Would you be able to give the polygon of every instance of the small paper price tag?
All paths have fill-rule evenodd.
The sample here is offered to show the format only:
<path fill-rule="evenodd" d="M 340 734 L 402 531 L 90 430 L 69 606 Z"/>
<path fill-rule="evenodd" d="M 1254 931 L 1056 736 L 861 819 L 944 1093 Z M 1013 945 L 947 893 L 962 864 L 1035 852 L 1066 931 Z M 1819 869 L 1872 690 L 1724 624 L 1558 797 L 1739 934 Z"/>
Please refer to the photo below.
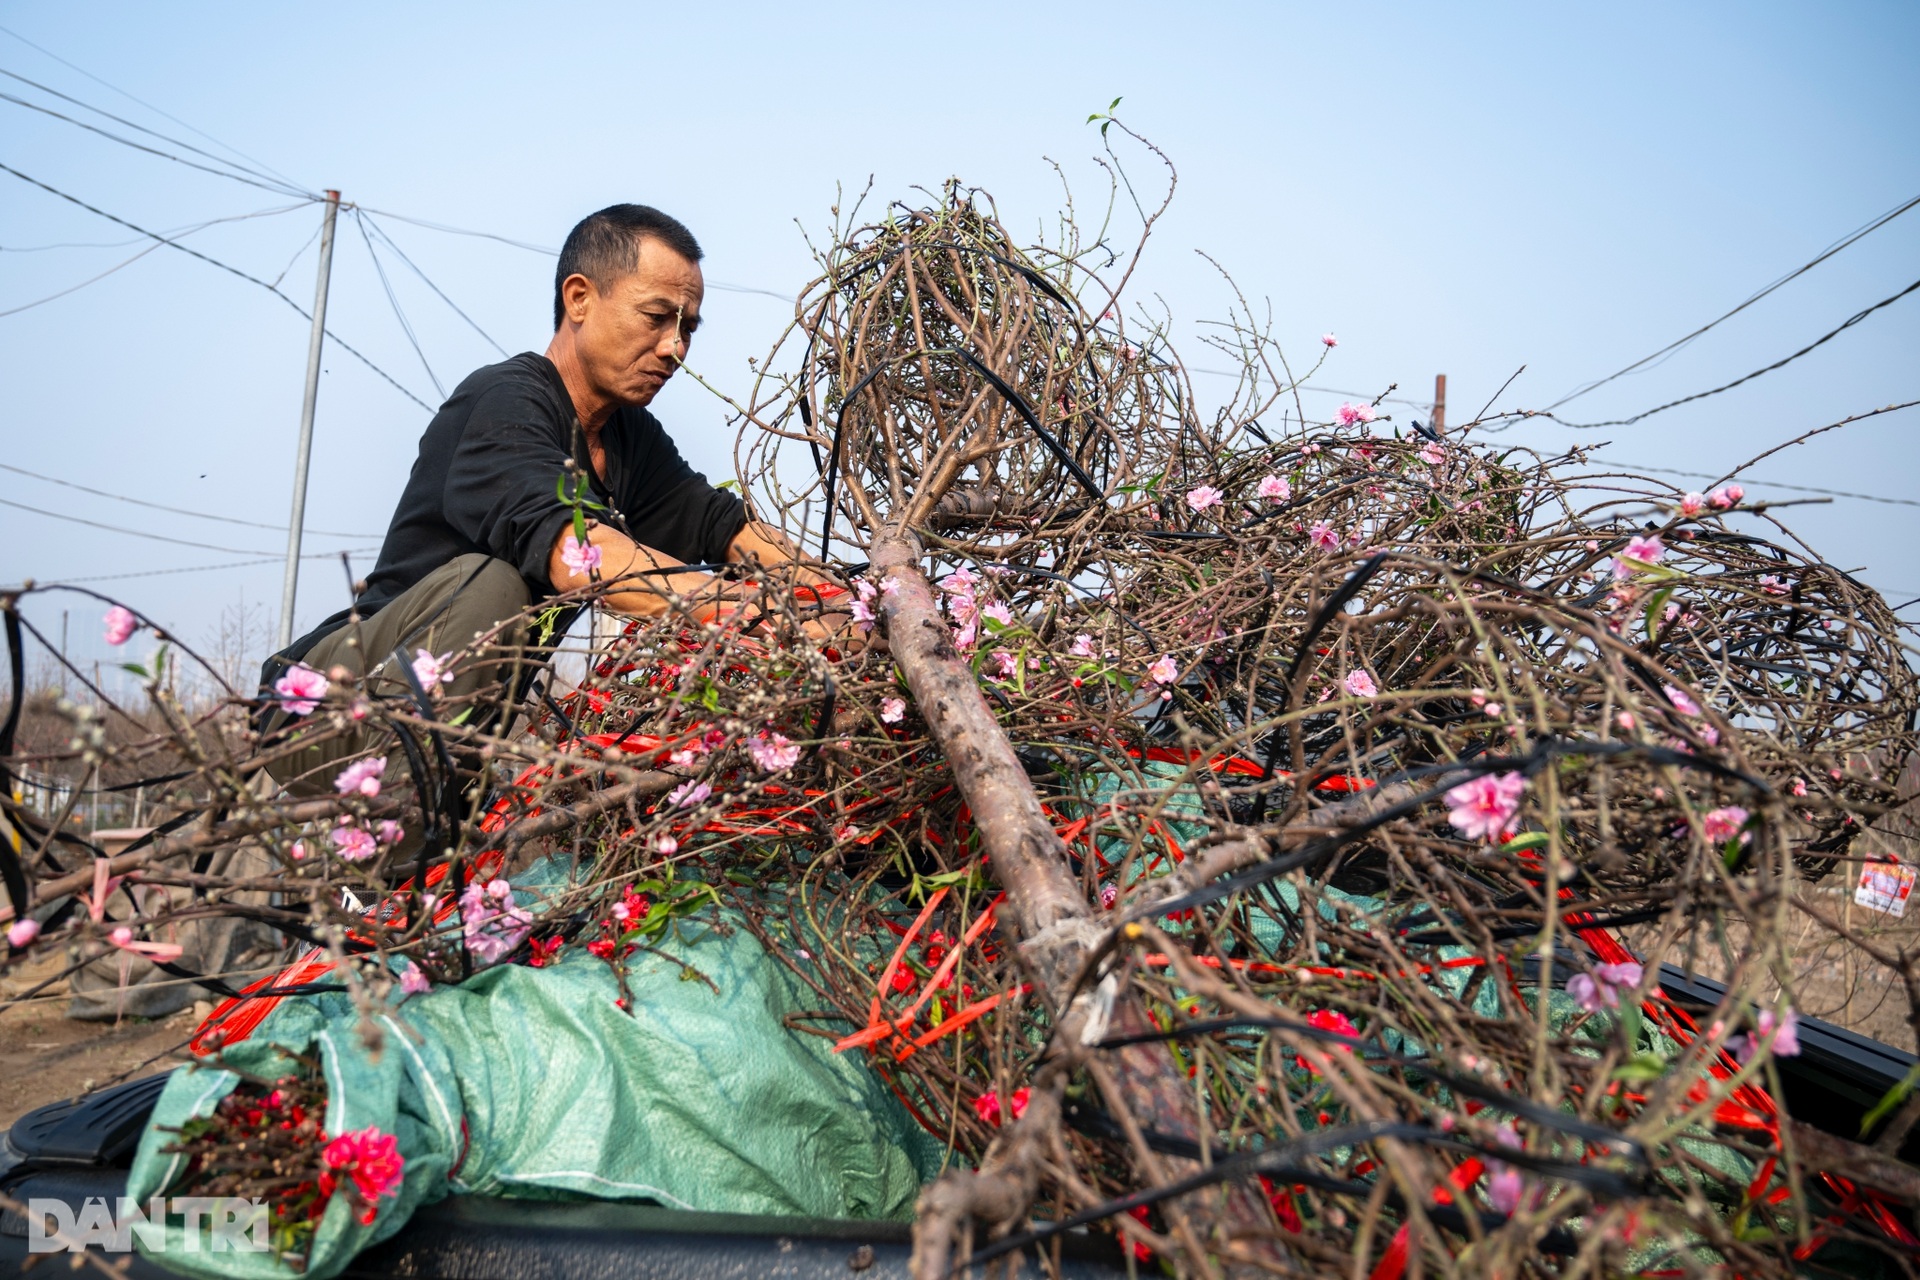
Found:
<path fill-rule="evenodd" d="M 1863 868 L 1855 896 L 1856 904 L 1898 917 L 1903 917 L 1916 880 L 1916 870 L 1913 866 L 1894 860 L 1868 862 Z"/>

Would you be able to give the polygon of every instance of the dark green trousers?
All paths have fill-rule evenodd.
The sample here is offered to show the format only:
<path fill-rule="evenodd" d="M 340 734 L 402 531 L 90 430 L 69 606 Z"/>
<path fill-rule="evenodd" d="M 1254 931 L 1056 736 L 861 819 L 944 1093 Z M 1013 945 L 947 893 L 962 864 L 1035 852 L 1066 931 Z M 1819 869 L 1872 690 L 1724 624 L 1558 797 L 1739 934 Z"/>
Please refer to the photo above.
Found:
<path fill-rule="evenodd" d="M 430 574 L 368 618 L 349 623 L 320 640 L 301 661 L 324 674 L 341 667 L 373 698 L 412 700 L 411 688 L 397 664 L 396 651 L 411 665 L 422 648 L 437 657 L 452 654 L 451 681 L 433 689 L 436 703 L 464 716 L 463 723 L 479 725 L 496 716 L 529 664 L 544 660 L 546 653 L 527 650 L 527 627 L 520 617 L 532 602 L 529 588 L 517 569 L 507 562 L 476 553 L 456 558 Z M 335 763 L 375 745 L 368 733 L 341 734 L 268 768 L 276 780 L 298 794 L 324 794 L 331 789 Z M 405 754 L 397 749 L 389 756 L 387 777 L 396 782 L 405 777 Z M 511 618 L 516 622 L 482 645 L 475 642 Z"/>

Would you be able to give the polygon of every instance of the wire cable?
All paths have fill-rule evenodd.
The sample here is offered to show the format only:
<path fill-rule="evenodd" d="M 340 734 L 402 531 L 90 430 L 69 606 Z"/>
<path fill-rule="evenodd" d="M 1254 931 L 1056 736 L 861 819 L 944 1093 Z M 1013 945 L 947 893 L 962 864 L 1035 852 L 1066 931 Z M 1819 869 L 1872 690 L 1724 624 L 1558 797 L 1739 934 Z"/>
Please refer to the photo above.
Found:
<path fill-rule="evenodd" d="M 48 585 L 76 584 L 224 570 L 286 563 L 284 554 L 256 559 L 211 565 L 192 566 L 79 577 L 64 577 Z M 301 555 L 301 560 L 326 560 L 337 559 L 339 553 L 310 553 Z"/>
<path fill-rule="evenodd" d="M 168 513 L 275 532 L 284 535 L 287 531 L 287 525 L 254 521 L 223 515 L 175 507 L 98 489 L 60 478 L 31 471 L 13 464 L 0 463 L 0 469 L 82 492 Z M 333 531 L 308 528 L 306 532 L 321 536 L 367 539 L 381 537 L 372 533 Z"/>
<path fill-rule="evenodd" d="M 78 524 L 105 531 L 193 548 L 230 552 L 246 550 L 181 539 L 140 530 L 111 525 L 64 513 L 35 507 L 0 497 L 0 504 L 33 514 Z M 378 549 L 361 547 L 348 549 L 353 553 L 360 554 Z M 258 551 L 252 554 L 272 557 L 272 553 Z M 276 558 L 284 560 L 284 552 Z M 337 555 L 338 551 L 327 554 Z"/>
<path fill-rule="evenodd" d="M 1885 307 L 1920 289 L 1920 279 L 1893 295 L 1861 310 L 1832 330 L 1794 353 L 1723 385 L 1671 401 L 1627 418 L 1589 423 L 1570 423 L 1549 412 L 1530 414 L 1526 416 L 1548 418 L 1568 428 L 1585 430 L 1632 424 L 1664 411 L 1730 390 L 1778 369 L 1811 352 Z"/>
<path fill-rule="evenodd" d="M 1892 497 L 1746 478 L 1745 483 L 1758 486 L 1887 504 L 1920 507 L 1920 500 Z M 1612 458 L 1594 458 L 1599 462 L 1645 472 L 1711 480 L 1721 480 L 1721 475 L 1633 463 Z"/>
<path fill-rule="evenodd" d="M 559 255 L 559 250 L 487 232 L 452 226 L 389 211 L 356 206 L 369 213 L 445 233 L 491 240 L 556 259 Z M 705 286 L 719 291 L 766 296 L 791 304 L 796 300 L 792 295 L 774 290 L 716 280 L 705 280 Z"/>
<path fill-rule="evenodd" d="M 404 333 L 417 355 L 441 399 L 447 398 L 445 390 L 431 366 L 397 297 L 385 272 L 363 220 L 355 209 L 353 219 L 359 228 L 384 291 Z"/>
<path fill-rule="evenodd" d="M 368 228 L 394 253 L 451 309 L 503 357 L 507 357 L 509 353 L 427 276 L 409 257 L 383 228 L 379 226 L 367 212 L 356 207 L 356 216 L 361 219 L 363 230 Z"/>
<path fill-rule="evenodd" d="M 1678 340 L 1612 374 L 1588 383 L 1547 406 L 1548 412 L 1678 350 L 1723 322 L 1761 300 L 1787 283 L 1810 270 L 1920 204 L 1920 196 L 1915 196 L 1869 222 L 1831 245 L 1810 261 L 1769 284 L 1732 309 Z"/>
<path fill-rule="evenodd" d="M 212 220 L 179 232 L 171 233 L 164 239 L 149 244 L 146 248 L 102 272 L 67 288 L 33 301 L 0 312 L 0 318 L 11 316 L 60 299 L 102 280 L 133 264 L 159 248 L 214 225 L 248 218 L 273 215 L 307 207 L 309 202 L 256 213 Z"/>
<path fill-rule="evenodd" d="M 309 195 L 309 193 L 274 180 L 265 181 L 193 161 L 126 138 L 28 100 L 0 91 L 0 101 L 5 101 L 65 122 L 127 147 L 207 173 L 284 195 Z M 0 74 L 22 80 L 26 79 L 0 67 Z"/>
<path fill-rule="evenodd" d="M 130 93 L 8 28 L 0 25 L 0 32 L 5 34 L 130 101 L 186 129 L 190 132 L 236 155 L 257 167 L 257 171 L 297 186 L 293 181 L 265 163 Z"/>
<path fill-rule="evenodd" d="M 174 243 L 160 235 L 107 212 L 1 162 L 0 170 L 10 174 L 101 217 L 154 239 L 268 291 L 310 322 L 312 318 L 310 313 L 276 287 L 240 269 L 180 244 Z M 325 335 L 417 405 L 431 414 L 433 409 L 374 362 L 342 339 L 330 329 L 324 329 Z"/>

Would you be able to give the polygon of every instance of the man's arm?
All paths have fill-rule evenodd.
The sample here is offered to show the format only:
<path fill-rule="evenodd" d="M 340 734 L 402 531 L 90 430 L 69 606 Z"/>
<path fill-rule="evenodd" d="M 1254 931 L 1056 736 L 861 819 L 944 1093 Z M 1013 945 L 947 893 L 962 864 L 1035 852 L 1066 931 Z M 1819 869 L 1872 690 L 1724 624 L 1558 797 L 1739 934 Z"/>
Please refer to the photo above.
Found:
<path fill-rule="evenodd" d="M 605 609 L 638 617 L 657 617 L 668 611 L 668 593 L 712 604 L 726 595 L 725 585 L 712 575 L 696 571 L 676 573 L 650 573 L 626 580 L 601 600 Z M 685 562 L 639 544 L 612 527 L 601 524 L 589 524 L 588 543 L 600 552 L 598 580 L 612 582 L 646 570 L 676 568 Z M 548 555 L 548 575 L 555 592 L 566 592 L 590 586 L 595 576 L 567 564 L 564 553 L 573 535 L 572 526 L 564 526 L 555 538 Z"/>
<path fill-rule="evenodd" d="M 668 592 L 695 601 L 699 610 L 754 590 L 696 570 L 678 573 L 650 573 L 628 580 L 602 599 L 603 606 L 612 611 L 638 617 L 659 617 L 668 610 Z M 777 528 L 749 520 L 728 546 L 728 562 L 767 567 L 793 563 L 795 584 L 816 585 L 832 581 L 819 565 L 797 552 Z M 588 541 L 601 552 L 598 579 L 609 582 L 647 569 L 672 569 L 685 563 L 637 542 L 609 526 L 594 524 L 589 527 Z M 828 608 L 804 628 L 814 640 L 830 640 L 851 653 L 867 646 L 867 638 L 853 629 L 848 610 Z M 570 526 L 561 529 L 549 553 L 549 578 L 556 591 L 569 591 L 590 585 L 590 574 L 569 567 L 563 555 L 574 532 Z"/>

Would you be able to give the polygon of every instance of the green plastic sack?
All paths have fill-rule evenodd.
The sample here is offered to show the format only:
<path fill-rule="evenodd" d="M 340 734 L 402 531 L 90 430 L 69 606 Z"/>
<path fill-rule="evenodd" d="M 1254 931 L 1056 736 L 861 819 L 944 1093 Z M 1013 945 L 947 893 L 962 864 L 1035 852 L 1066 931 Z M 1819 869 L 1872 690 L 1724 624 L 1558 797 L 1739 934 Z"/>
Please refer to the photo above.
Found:
<path fill-rule="evenodd" d="M 362 1226 L 345 1196 L 334 1196 L 316 1229 L 304 1274 L 316 1280 L 337 1275 L 357 1252 L 397 1231 L 418 1207 L 451 1194 L 641 1200 L 701 1211 L 865 1219 L 905 1219 L 923 1182 L 937 1173 L 943 1153 L 857 1055 L 833 1055 L 829 1041 L 787 1030 L 782 1017 L 805 1006 L 804 988 L 748 931 L 698 927 L 672 950 L 719 986 L 683 979 L 681 965 L 641 952 L 629 964 L 635 1017 L 617 1008 L 618 988 L 607 966 L 576 948 L 546 969 L 501 964 L 462 984 L 412 998 L 379 1020 L 386 1046 L 376 1061 L 363 1046 L 349 999 L 339 994 L 285 1001 L 251 1038 L 226 1053 L 234 1067 L 272 1078 L 287 1070 L 279 1044 L 318 1057 L 327 1079 L 329 1135 L 374 1126 L 397 1137 L 406 1162 L 403 1186 Z M 226 1069 L 194 1068 L 176 1074 L 162 1095 L 135 1160 L 127 1195 L 143 1203 L 177 1176 L 180 1157 L 160 1152 L 183 1121 L 208 1115 L 238 1080 Z M 270 1280 L 299 1273 L 265 1252 L 188 1252 L 183 1228 L 175 1221 L 154 1260 L 185 1275 Z"/>

